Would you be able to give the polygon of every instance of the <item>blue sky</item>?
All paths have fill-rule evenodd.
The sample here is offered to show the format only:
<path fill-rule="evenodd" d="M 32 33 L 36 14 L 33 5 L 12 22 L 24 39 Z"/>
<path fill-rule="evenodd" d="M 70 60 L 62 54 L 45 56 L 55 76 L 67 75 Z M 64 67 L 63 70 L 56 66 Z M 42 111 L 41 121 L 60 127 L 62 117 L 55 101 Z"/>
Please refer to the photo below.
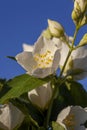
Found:
<path fill-rule="evenodd" d="M 47 19 L 50 19 L 55 20 L 61 23 L 65 29 L 66 33 L 70 36 L 73 36 L 74 31 L 75 27 L 71 18 L 71 12 L 73 8 L 73 0 L 42 0 L 44 1 L 38 0 L 1 0 L 0 3 L 0 78 L 5 78 L 9 79 L 14 77 L 15 76 L 25 73 L 25 72 L 21 66 L 20 66 L 14 61 L 7 58 L 5 57 L 8 56 L 14 56 L 20 52 L 22 51 L 22 44 L 25 43 L 33 44 L 36 40 L 44 28 L 45 29 L 47 26 Z M 85 26 L 83 27 L 82 27 L 78 34 L 78 36 L 76 42 L 80 42 L 79 41 L 83 35 L 87 32 L 87 27 Z M 85 88 L 86 88 L 86 84 L 87 78 L 83 81 L 80 82 L 83 83 Z"/>

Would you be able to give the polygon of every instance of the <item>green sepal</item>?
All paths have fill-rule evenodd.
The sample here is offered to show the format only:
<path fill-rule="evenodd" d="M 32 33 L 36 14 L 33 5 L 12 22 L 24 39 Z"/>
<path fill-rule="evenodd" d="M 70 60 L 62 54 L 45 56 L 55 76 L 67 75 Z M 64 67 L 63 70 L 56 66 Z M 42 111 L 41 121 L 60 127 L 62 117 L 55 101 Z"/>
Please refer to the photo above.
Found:
<path fill-rule="evenodd" d="M 52 126 L 53 130 L 65 130 L 65 128 L 58 123 L 56 122 L 52 122 Z"/>

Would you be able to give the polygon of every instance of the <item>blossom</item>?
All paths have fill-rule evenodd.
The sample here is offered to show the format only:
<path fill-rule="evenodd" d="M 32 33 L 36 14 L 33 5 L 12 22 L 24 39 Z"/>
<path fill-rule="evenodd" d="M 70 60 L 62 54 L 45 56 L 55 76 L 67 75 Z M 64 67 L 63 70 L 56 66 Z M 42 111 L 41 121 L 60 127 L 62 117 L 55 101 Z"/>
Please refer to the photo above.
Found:
<path fill-rule="evenodd" d="M 48 25 L 50 32 L 54 37 L 58 37 L 58 38 L 62 36 L 64 36 L 64 29 L 61 24 L 55 21 L 48 19 Z"/>
<path fill-rule="evenodd" d="M 22 112 L 17 108 L 10 103 L 9 104 L 1 105 L 0 106 L 0 129 L 7 130 L 13 130 L 15 127 L 20 126 L 20 125 L 22 122 L 24 118 L 24 116 Z"/>
<path fill-rule="evenodd" d="M 26 70 L 28 74 L 41 78 L 43 78 L 51 74 L 55 73 L 56 69 L 57 70 L 60 58 L 60 55 L 59 50 L 57 45 L 56 47 L 56 42 L 60 42 L 59 43 L 61 42 L 55 38 L 51 39 L 47 39 L 41 35 L 38 39 L 34 45 L 35 46 L 30 46 L 28 47 L 30 48 L 26 47 L 28 49 L 25 49 L 25 47 L 24 48 L 24 50 L 23 52 L 18 54 L 17 56 L 16 54 L 16 59 L 19 64 Z M 26 51 L 25 51 L 26 50 L 28 50 Z"/>
<path fill-rule="evenodd" d="M 57 118 L 56 122 L 60 123 L 65 129 L 66 130 L 87 130 L 87 128 L 85 128 L 85 124 L 87 120 L 87 108 L 83 108 L 80 106 L 69 106 L 67 107 L 60 112 Z"/>
<path fill-rule="evenodd" d="M 72 77 L 76 80 L 80 80 L 87 77 L 87 45 L 84 46 L 80 47 L 74 50 L 73 51 L 66 65 L 65 70 L 63 74 L 64 75 L 66 75 L 74 71 L 74 72 L 77 71 L 82 72 L 77 74 Z M 69 47 L 65 44 L 63 42 L 61 51 L 60 54 L 61 52 L 61 57 L 59 65 L 61 66 L 59 67 L 63 67 L 65 61 L 69 51 Z"/>
<path fill-rule="evenodd" d="M 44 84 L 44 85 L 32 90 L 29 92 L 28 91 L 28 96 L 31 102 L 35 105 L 42 109 L 47 109 L 51 98 L 52 96 L 52 89 L 50 85 L 50 83 L 46 83 L 48 84 Z"/>

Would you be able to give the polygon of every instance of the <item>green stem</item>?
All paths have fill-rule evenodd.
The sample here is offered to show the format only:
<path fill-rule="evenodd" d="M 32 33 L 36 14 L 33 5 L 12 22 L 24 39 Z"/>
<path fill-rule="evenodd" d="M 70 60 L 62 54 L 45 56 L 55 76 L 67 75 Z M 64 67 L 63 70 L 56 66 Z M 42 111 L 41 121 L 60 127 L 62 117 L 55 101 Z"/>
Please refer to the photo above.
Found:
<path fill-rule="evenodd" d="M 52 112 L 53 102 L 56 97 L 58 97 L 59 89 L 60 86 L 65 82 L 66 78 L 66 75 L 62 80 L 61 78 L 61 82 L 58 83 L 58 80 L 57 83 L 55 83 L 53 94 L 52 99 L 51 99 L 49 108 L 47 114 L 45 125 L 46 129 L 50 127 L 50 123 L 49 125 L 51 113 Z M 57 84 L 57 85 L 56 86 L 56 84 Z"/>
<path fill-rule="evenodd" d="M 65 69 L 67 63 L 72 51 L 70 49 L 67 56 L 67 57 L 64 64 L 60 74 L 60 78 L 61 77 Z"/>
<path fill-rule="evenodd" d="M 72 42 L 72 45 L 69 51 L 66 59 L 62 69 L 60 74 L 60 78 L 61 77 L 64 71 L 67 64 L 69 58 L 73 50 L 73 47 L 75 42 L 76 36 L 78 32 L 79 28 L 76 28 L 74 35 L 74 38 Z"/>
<path fill-rule="evenodd" d="M 54 88 L 53 93 L 53 94 L 51 99 L 49 108 L 48 108 L 46 120 L 46 125 L 45 123 L 46 128 L 51 127 L 49 125 L 51 113 L 52 111 L 53 102 L 56 95 L 58 91 L 58 87 L 54 86 L 53 90 Z"/>
<path fill-rule="evenodd" d="M 79 29 L 77 25 L 73 38 L 74 37 L 73 41 L 72 42 L 72 47 L 71 50 L 73 48 L 76 38 L 77 34 Z"/>

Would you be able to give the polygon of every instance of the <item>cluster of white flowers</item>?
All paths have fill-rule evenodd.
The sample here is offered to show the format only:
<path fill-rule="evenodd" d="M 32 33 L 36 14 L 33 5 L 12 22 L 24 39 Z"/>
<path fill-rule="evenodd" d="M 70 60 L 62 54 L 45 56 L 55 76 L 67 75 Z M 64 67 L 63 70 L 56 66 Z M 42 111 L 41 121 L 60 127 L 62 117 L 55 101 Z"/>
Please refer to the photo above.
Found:
<path fill-rule="evenodd" d="M 46 33 L 46 30 L 42 32 L 40 37 L 38 39 L 33 46 L 27 45 L 28 44 L 23 44 L 23 52 L 18 54 L 16 57 L 17 62 L 26 70 L 28 74 L 41 78 L 43 78 L 51 74 L 55 74 L 58 68 L 62 68 L 66 59 L 67 56 L 70 49 L 69 47 L 71 44 L 73 40 L 73 38 L 66 35 L 62 26 L 58 23 L 56 21 L 48 20 L 48 23 L 49 27 Z M 67 108 L 63 110 L 64 111 L 59 114 L 57 121 L 65 125 L 64 129 L 65 128 L 68 130 L 86 130 L 83 128 L 86 128 L 82 125 L 87 119 L 87 110 L 80 108 L 82 107 L 76 106 L 71 106 Z M 63 73 L 63 75 L 68 75 L 70 72 L 75 71 L 79 71 L 82 73 L 79 73 L 73 77 L 76 80 L 80 80 L 86 77 L 87 77 L 87 46 L 85 43 L 85 46 L 77 47 L 78 48 L 74 50 L 69 58 L 68 62 L 65 69 Z M 28 91 L 28 96 L 31 102 L 36 105 L 42 109 L 46 109 L 48 106 L 48 104 L 52 96 L 52 89 L 50 85 L 50 83 L 48 83 L 33 90 L 29 92 Z M 69 46 L 66 43 L 66 38 L 69 43 Z M 81 119 L 77 118 L 81 115 Z M 72 123 L 76 123 L 78 125 L 76 125 Z M 73 118 L 72 121 L 69 119 Z M 61 31 L 62 33 L 62 38 L 61 36 Z M 72 116 L 71 118 L 71 115 L 74 115 L 74 117 Z M 65 38 L 65 43 L 64 40 L 64 36 Z M 84 117 L 83 112 L 85 115 Z M 50 37 L 47 36 L 51 35 L 50 36 Z M 82 114 L 83 115 L 83 119 L 82 116 Z M 66 112 L 67 110 L 67 114 Z"/>
<path fill-rule="evenodd" d="M 32 44 L 31 46 L 23 43 L 23 52 L 16 55 L 16 59 L 19 64 L 26 70 L 28 74 L 39 78 L 44 78 L 52 74 L 55 74 L 58 68 L 62 68 L 66 59 L 68 53 L 70 49 L 71 43 L 73 40 L 73 38 L 66 35 L 62 26 L 58 23 L 56 21 L 48 20 L 49 29 L 51 37 L 50 38 L 46 37 L 46 30 L 42 32 L 40 36 L 33 46 Z M 66 75 L 70 73 L 71 71 L 75 70 L 79 70 L 82 72 L 79 74 L 74 76 L 73 78 L 76 80 L 82 79 L 86 77 L 87 77 L 87 64 L 86 66 L 87 60 L 87 46 L 85 42 L 85 46 L 82 46 L 74 50 L 69 58 L 68 62 L 65 69 L 63 73 L 63 75 Z M 85 116 L 84 116 L 80 118 L 85 120 L 86 118 L 87 120 L 87 110 L 83 109 L 78 106 L 77 107 L 71 106 L 62 111 L 58 116 L 57 122 L 59 122 L 68 130 L 80 130 L 80 127 L 84 129 L 82 124 L 81 126 L 80 122 L 83 123 L 81 124 L 85 123 L 81 120 L 79 121 L 78 114 L 79 116 L 79 111 L 81 111 L 80 115 L 82 116 L 83 112 L 85 113 Z M 14 107 L 10 104 L 0 108 L 0 127 L 6 129 L 10 130 L 17 126 L 17 121 L 19 125 L 23 119 L 24 117 L 22 113 L 15 107 L 15 110 Z M 35 105 L 42 109 L 47 109 L 48 107 L 48 105 L 52 96 L 52 89 L 50 85 L 50 81 L 49 83 L 45 84 L 44 85 L 32 90 L 29 93 L 28 91 L 28 96 L 31 102 Z M 77 121 L 78 119 L 77 125 L 73 125 L 74 121 Z M 66 43 L 66 38 L 69 43 L 69 46 Z M 60 37 L 61 35 L 59 34 L 62 34 L 62 37 Z M 4 113 L 7 111 L 8 111 L 8 113 Z M 65 43 L 64 40 L 64 36 L 65 38 Z M 74 115 L 76 115 L 75 117 L 74 119 Z M 21 120 L 19 119 L 21 116 Z M 2 115 L 7 114 L 4 116 Z M 71 113 L 75 112 L 74 113 L 74 114 Z M 57 36 L 58 33 L 58 38 Z M 10 117 L 9 115 L 10 112 Z M 73 118 L 72 120 L 70 119 Z M 4 124 L 3 122 L 4 119 Z M 63 40 L 62 38 L 63 36 Z M 78 109 L 78 113 L 77 111 Z M 67 110 L 67 114 L 66 112 Z M 14 113 L 15 111 L 15 115 Z M 18 119 L 17 117 L 18 115 Z M 14 121 L 13 119 L 14 117 Z M 68 120 L 69 118 L 69 122 Z"/>
<path fill-rule="evenodd" d="M 67 56 L 69 52 L 72 47 L 73 38 L 66 35 L 64 29 L 61 24 L 57 22 L 52 20 L 48 20 L 48 28 L 42 32 L 38 39 L 34 44 L 34 45 L 23 44 L 23 52 L 20 53 L 16 55 L 16 59 L 19 64 L 24 68 L 29 75 L 34 76 L 38 78 L 44 78 L 50 75 L 55 75 L 55 72 L 56 74 L 58 68 L 62 69 L 66 60 Z M 62 76 L 66 76 L 72 73 L 72 72 L 76 72 L 79 71 L 78 75 L 73 75 L 73 79 L 76 80 L 80 80 L 87 77 L 87 35 L 85 35 L 78 45 L 80 46 L 74 46 L 74 47 L 72 52 L 69 58 L 64 70 L 62 74 Z M 62 110 L 58 115 L 56 122 L 60 123 L 65 129 L 66 130 L 87 130 L 84 125 L 87 120 L 87 108 L 83 108 L 79 106 L 68 106 L 68 107 Z M 19 125 L 23 121 L 24 117 L 24 116 L 21 111 L 10 103 L 5 105 L 0 106 L 0 129 L 9 130 L 11 130 Z M 50 82 L 45 84 L 44 85 L 30 91 L 28 93 L 29 100 L 35 105 L 41 109 L 47 109 L 52 96 L 53 92 Z M 74 5 L 74 9 L 72 13 L 72 16 L 75 22 L 77 15 L 78 17 L 80 16 L 79 12 L 83 13 L 87 11 L 86 6 L 87 8 L 87 0 L 75 0 Z"/>

